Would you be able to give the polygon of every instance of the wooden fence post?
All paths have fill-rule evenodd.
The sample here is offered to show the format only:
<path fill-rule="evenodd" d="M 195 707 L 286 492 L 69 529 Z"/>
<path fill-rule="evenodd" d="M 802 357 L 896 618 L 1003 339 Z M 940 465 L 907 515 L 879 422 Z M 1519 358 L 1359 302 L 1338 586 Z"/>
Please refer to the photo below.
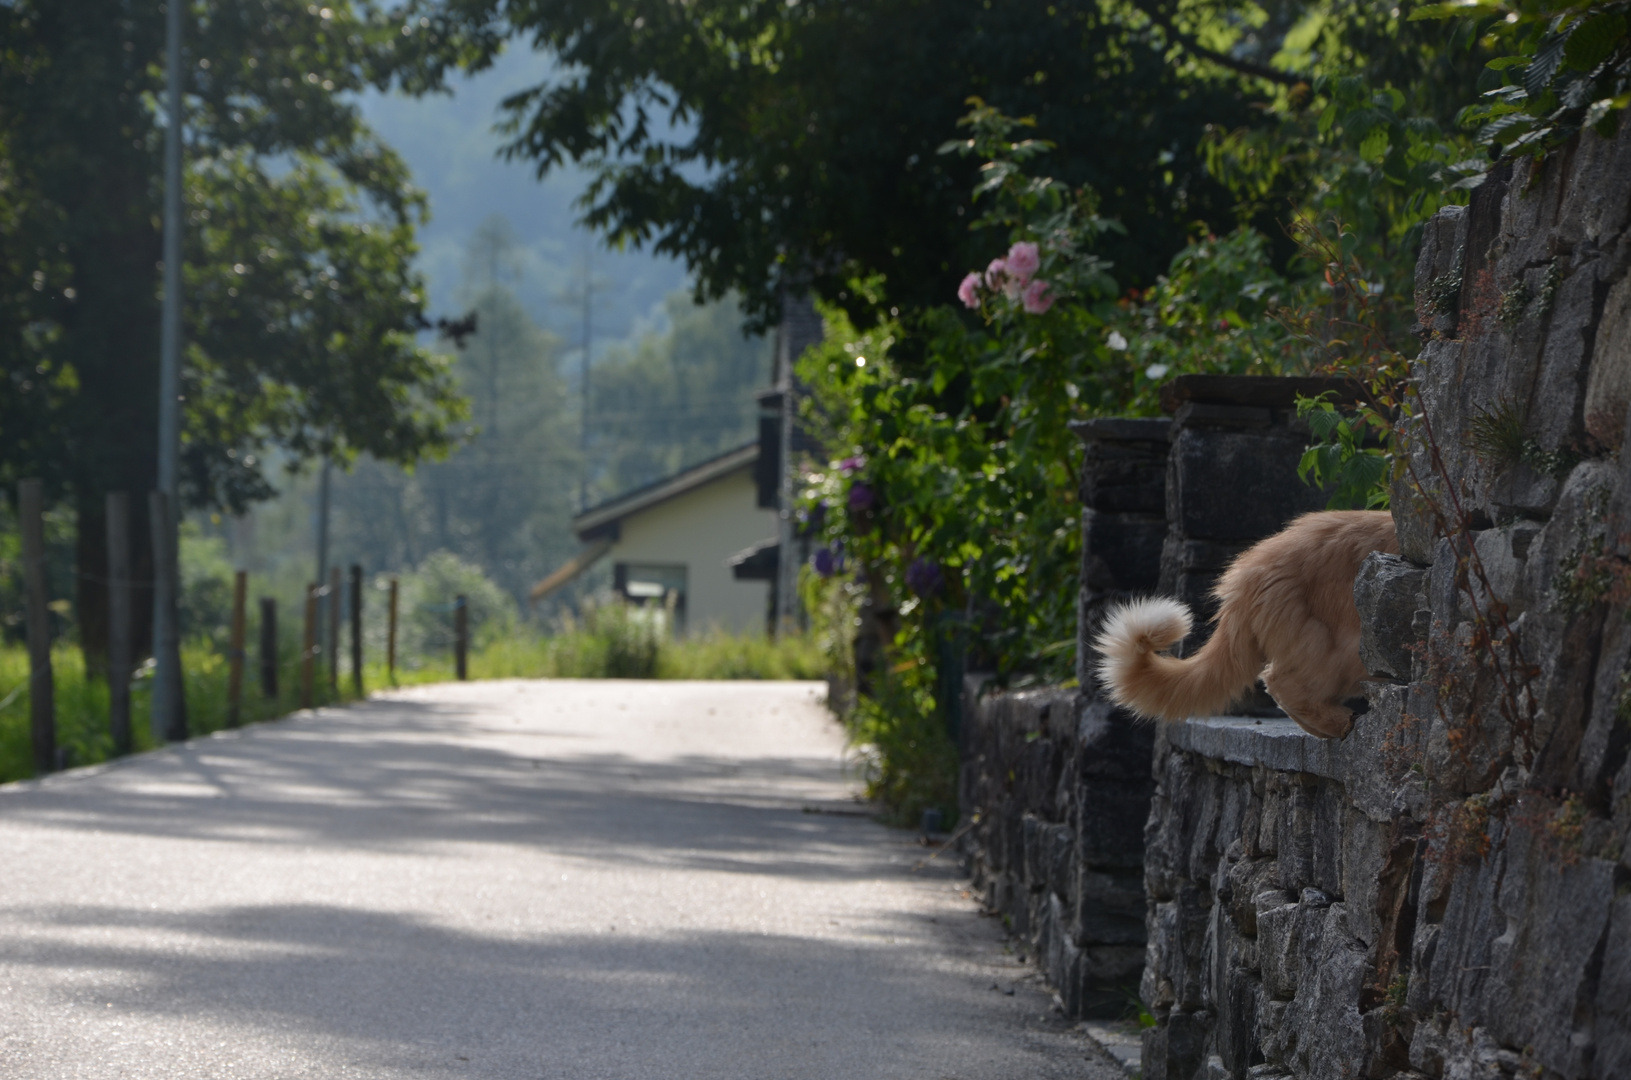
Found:
<path fill-rule="evenodd" d="M 456 678 L 461 682 L 467 679 L 468 624 L 467 611 L 467 598 L 461 594 L 456 597 L 454 605 L 454 634 Z"/>
<path fill-rule="evenodd" d="M 395 669 L 396 665 L 399 582 L 395 576 L 389 579 L 387 644 L 387 668 L 389 681 L 395 686 Z"/>
<path fill-rule="evenodd" d="M 243 674 L 245 656 L 247 572 L 239 569 L 234 576 L 234 582 L 230 629 L 228 703 L 226 723 L 228 727 L 236 727 L 240 724 Z"/>
<path fill-rule="evenodd" d="M 39 479 L 25 479 L 19 482 L 19 502 L 26 612 L 26 632 L 30 661 L 29 685 L 32 744 L 35 775 L 43 775 L 54 770 L 57 766 L 53 676 L 50 651 L 50 632 L 43 531 L 43 482 Z"/>
<path fill-rule="evenodd" d="M 342 575 L 340 567 L 336 566 L 331 569 L 328 591 L 328 634 L 326 643 L 327 653 L 327 672 L 330 698 L 338 698 L 338 665 L 342 588 Z"/>
<path fill-rule="evenodd" d="M 300 694 L 300 708 L 311 709 L 313 700 L 313 665 L 317 649 L 316 632 L 318 621 L 317 603 L 319 587 L 315 584 L 308 584 L 306 596 L 303 641 L 300 674 L 301 681 Z"/>
<path fill-rule="evenodd" d="M 260 600 L 261 617 L 260 628 L 260 666 L 262 695 L 269 700 L 275 700 L 278 696 L 278 644 L 276 599 L 263 596 Z"/>
<path fill-rule="evenodd" d="M 360 699 L 364 694 L 362 665 L 363 661 L 362 618 L 363 592 L 363 574 L 360 564 L 351 564 L 349 571 L 349 586 L 351 665 L 354 694 Z"/>
<path fill-rule="evenodd" d="M 153 646 L 157 663 L 150 693 L 152 731 L 156 740 L 168 742 L 185 741 L 188 737 L 185 684 L 181 663 L 179 615 L 177 608 L 179 593 L 178 541 L 176 523 L 172 517 L 169 498 L 163 491 L 149 492 L 150 525 L 153 547 L 155 603 L 168 604 L 169 616 L 164 622 L 165 632 L 162 640 L 156 637 Z"/>
<path fill-rule="evenodd" d="M 109 664 L 108 671 L 110 731 L 116 756 L 128 754 L 132 748 L 130 701 L 130 678 L 132 663 L 132 619 L 130 565 L 129 498 L 127 493 L 116 492 L 106 495 L 108 567 Z"/>

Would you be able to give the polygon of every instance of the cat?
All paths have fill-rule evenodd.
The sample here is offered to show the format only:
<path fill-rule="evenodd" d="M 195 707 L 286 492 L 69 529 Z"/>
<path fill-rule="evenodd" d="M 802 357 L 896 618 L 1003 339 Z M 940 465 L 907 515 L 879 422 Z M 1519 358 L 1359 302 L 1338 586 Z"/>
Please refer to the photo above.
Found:
<path fill-rule="evenodd" d="M 1174 599 L 1148 598 L 1121 605 L 1109 612 L 1094 644 L 1101 657 L 1096 670 L 1112 701 L 1142 716 L 1169 720 L 1219 713 L 1260 679 L 1281 709 L 1311 735 L 1338 739 L 1349 731 L 1354 713 L 1342 702 L 1359 695 L 1367 673 L 1359 658 L 1360 625 L 1352 591 L 1361 562 L 1372 552 L 1399 552 L 1392 515 L 1385 511 L 1325 511 L 1306 514 L 1236 557 L 1213 590 L 1220 603 L 1214 635 L 1190 658 L 1179 659 L 1161 653 L 1189 635 L 1193 624 L 1189 607 Z"/>

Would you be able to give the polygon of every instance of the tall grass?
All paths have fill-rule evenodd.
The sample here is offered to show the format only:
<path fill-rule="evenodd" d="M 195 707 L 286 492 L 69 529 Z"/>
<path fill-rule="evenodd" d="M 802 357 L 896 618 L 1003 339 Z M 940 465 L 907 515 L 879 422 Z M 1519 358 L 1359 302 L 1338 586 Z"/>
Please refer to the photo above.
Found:
<path fill-rule="evenodd" d="M 828 670 L 824 651 L 807 636 L 787 635 L 773 642 L 761 636 L 713 632 L 673 641 L 625 611 L 591 617 L 547 637 L 523 629 L 491 639 L 468 656 L 471 679 L 521 678 L 820 679 Z M 87 675 L 79 648 L 65 644 L 53 649 L 56 738 L 66 766 L 93 764 L 113 756 L 106 682 Z M 19 645 L 0 645 L 0 702 L 16 691 L 0 709 L 0 783 L 33 776 L 27 651 Z M 222 729 L 227 721 L 229 664 L 221 647 L 200 638 L 182 649 L 189 730 L 195 737 Z M 268 698 L 261 691 L 258 663 L 253 658 L 245 665 L 240 722 L 253 723 L 285 715 L 298 707 L 300 688 L 299 643 L 287 633 L 279 644 L 278 696 Z M 382 662 L 366 663 L 363 671 L 366 690 L 453 680 L 452 656 L 417 656 L 389 676 Z M 150 673 L 142 672 L 132 683 L 132 727 L 136 751 L 156 746 L 150 730 Z M 354 700 L 350 667 L 342 652 L 337 690 L 331 693 L 325 666 L 319 661 L 314 670 L 314 703 L 319 705 Z"/>

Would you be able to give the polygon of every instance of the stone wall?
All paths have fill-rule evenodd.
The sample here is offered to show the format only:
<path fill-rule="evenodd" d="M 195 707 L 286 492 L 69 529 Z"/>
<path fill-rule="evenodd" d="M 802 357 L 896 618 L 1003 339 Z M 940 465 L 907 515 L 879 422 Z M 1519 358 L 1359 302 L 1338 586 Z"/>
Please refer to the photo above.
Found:
<path fill-rule="evenodd" d="M 1371 557 L 1357 583 L 1372 706 L 1343 741 L 1319 741 L 1280 719 L 1207 719 L 1164 728 L 1154 754 L 1157 783 L 1145 845 L 1149 940 L 1142 996 L 1160 1022 L 1145 1035 L 1144 1077 L 1631 1078 L 1631 676 L 1631 459 L 1623 459 L 1631 370 L 1631 128 L 1612 141 L 1589 134 L 1542 162 L 1503 167 L 1475 192 L 1469 208 L 1443 211 L 1428 228 L 1416 278 L 1423 349 L 1415 369 L 1423 410 L 1410 428 L 1409 475 L 1396 486 L 1394 504 L 1404 558 Z"/>
<path fill-rule="evenodd" d="M 1135 595 L 1175 590 L 1208 612 L 1206 592 L 1231 555 L 1305 510 L 1324 505 L 1325 495 L 1298 482 L 1294 469 L 1308 439 L 1294 429 L 1294 394 L 1331 388 L 1325 381 L 1188 378 L 1176 380 L 1168 407 L 1174 419 L 1103 419 L 1076 425 L 1082 441 L 1083 564 L 1079 602 L 1079 689 L 980 695 L 973 687 L 963 708 L 961 804 L 974 823 L 963 848 L 967 865 L 988 909 L 1003 914 L 1058 992 L 1067 1014 L 1076 1018 L 1125 1016 L 1135 1001 L 1144 961 L 1143 833 L 1154 785 L 1150 769 L 1156 729 L 1109 705 L 1095 692 L 1090 641 L 1108 605 Z M 1250 512 L 1222 494 L 1244 488 L 1253 493 Z"/>

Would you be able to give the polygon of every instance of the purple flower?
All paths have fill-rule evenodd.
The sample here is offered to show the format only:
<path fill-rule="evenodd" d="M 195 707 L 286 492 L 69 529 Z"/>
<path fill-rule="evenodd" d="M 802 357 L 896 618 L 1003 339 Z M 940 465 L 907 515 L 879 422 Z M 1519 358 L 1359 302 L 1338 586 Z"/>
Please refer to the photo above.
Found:
<path fill-rule="evenodd" d="M 993 259 L 984 274 L 984 282 L 987 288 L 994 290 L 1002 289 L 1007 278 L 1007 264 L 1002 258 Z"/>
<path fill-rule="evenodd" d="M 849 491 L 847 501 L 849 510 L 857 514 L 872 509 L 877 500 L 876 491 L 863 481 L 855 481 Z"/>
<path fill-rule="evenodd" d="M 864 457 L 858 456 L 851 456 L 841 460 L 838 464 L 838 469 L 844 476 L 852 475 L 863 467 L 865 463 Z"/>
<path fill-rule="evenodd" d="M 1028 282 L 1040 267 L 1040 253 L 1036 243 L 1022 241 L 1012 245 L 1005 261 L 1007 272 L 1022 286 Z"/>
<path fill-rule="evenodd" d="M 844 558 L 842 552 L 832 547 L 822 547 L 813 553 L 810 561 L 812 568 L 816 574 L 823 578 L 830 577 L 844 569 Z"/>
<path fill-rule="evenodd" d="M 1055 302 L 1051 287 L 1046 281 L 1038 279 L 1031 282 L 1024 292 L 1023 305 L 1026 312 L 1035 315 L 1045 314 Z"/>
<path fill-rule="evenodd" d="M 980 305 L 978 290 L 981 281 L 980 274 L 971 271 L 962 281 L 957 291 L 958 297 L 968 309 L 977 309 Z"/>
<path fill-rule="evenodd" d="M 937 562 L 920 557 L 910 562 L 905 574 L 905 580 L 908 588 L 917 595 L 924 598 L 933 597 L 941 592 L 945 584 L 943 571 Z"/>

